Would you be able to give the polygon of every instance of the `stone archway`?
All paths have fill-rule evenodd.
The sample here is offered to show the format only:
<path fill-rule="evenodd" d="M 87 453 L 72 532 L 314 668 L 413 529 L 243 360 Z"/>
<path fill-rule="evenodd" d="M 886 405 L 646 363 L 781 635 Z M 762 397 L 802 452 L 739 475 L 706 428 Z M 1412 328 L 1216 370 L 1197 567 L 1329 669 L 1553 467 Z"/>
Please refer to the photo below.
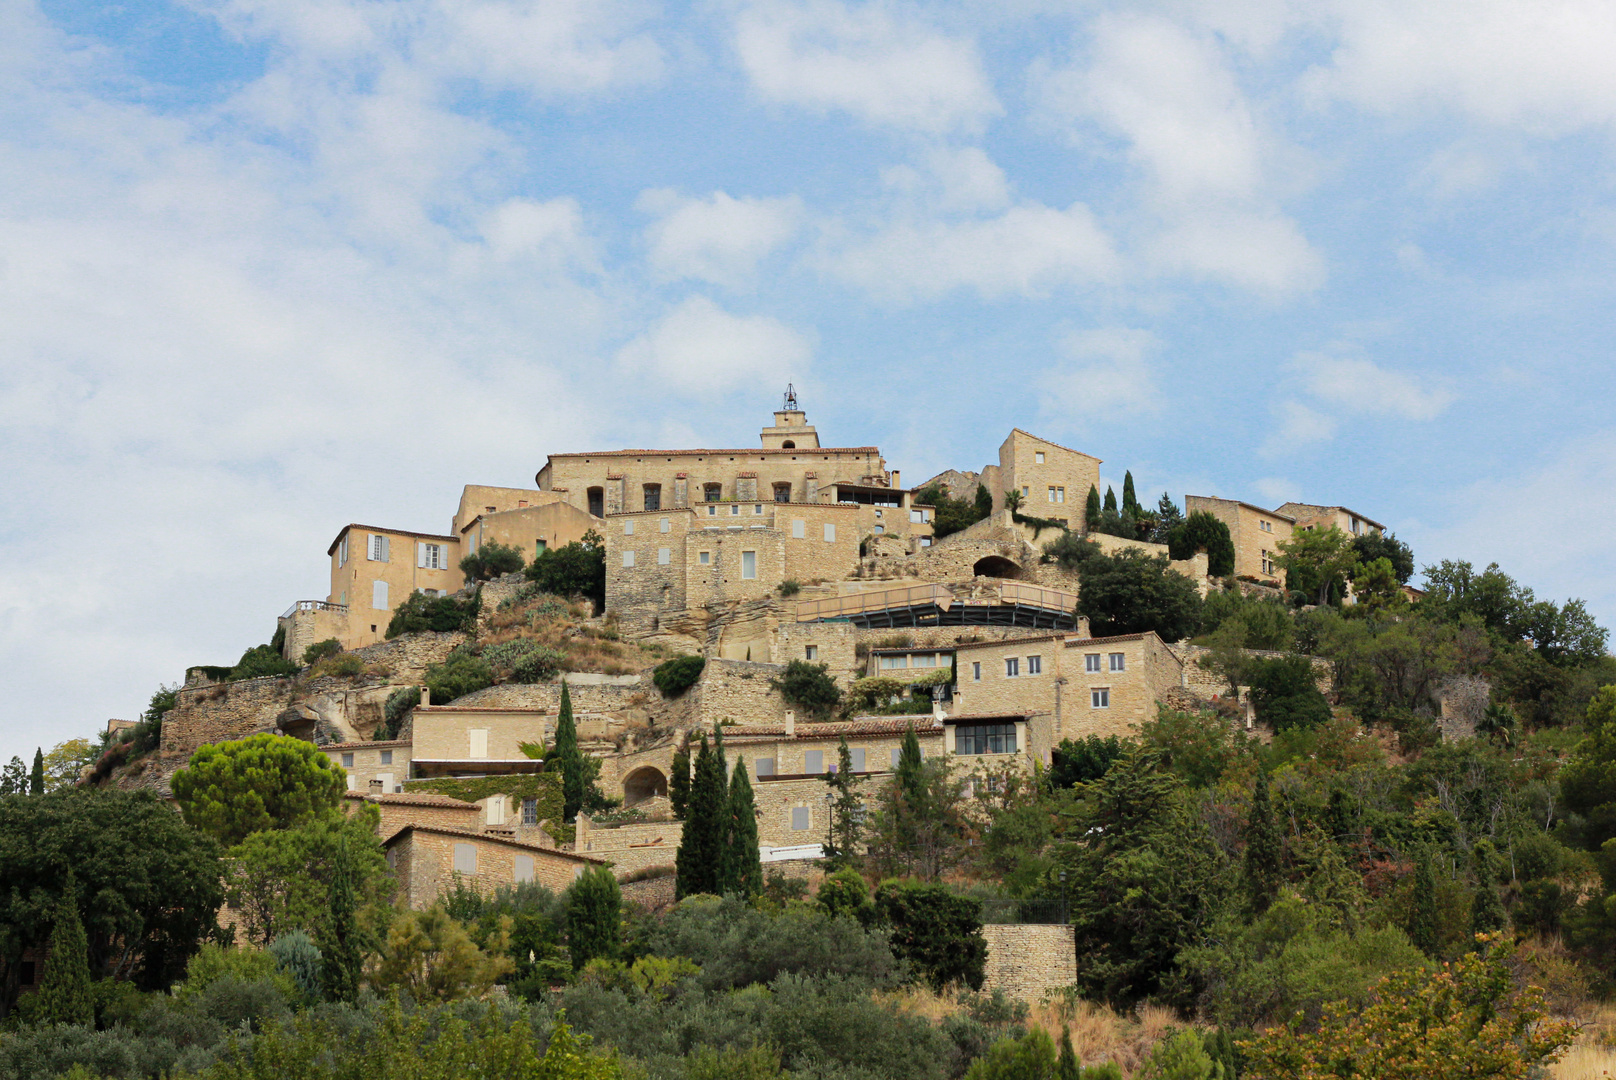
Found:
<path fill-rule="evenodd" d="M 1026 574 L 1019 565 L 1008 559 L 997 555 L 990 555 L 979 560 L 973 564 L 972 571 L 974 576 L 1022 580 Z"/>
<path fill-rule="evenodd" d="M 667 776 L 659 769 L 652 766 L 642 766 L 635 769 L 625 776 L 623 781 L 624 795 L 623 805 L 627 807 L 654 797 L 667 795 Z"/>

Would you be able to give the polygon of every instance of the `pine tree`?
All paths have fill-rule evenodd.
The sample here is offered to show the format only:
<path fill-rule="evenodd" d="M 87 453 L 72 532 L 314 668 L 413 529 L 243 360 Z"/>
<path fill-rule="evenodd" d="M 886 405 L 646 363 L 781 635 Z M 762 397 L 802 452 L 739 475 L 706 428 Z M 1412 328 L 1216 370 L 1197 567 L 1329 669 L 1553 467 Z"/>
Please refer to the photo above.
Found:
<path fill-rule="evenodd" d="M 987 517 L 992 513 L 992 496 L 984 484 L 978 483 L 974 499 L 974 506 L 978 521 Z"/>
<path fill-rule="evenodd" d="M 1058 1058 L 1055 1076 L 1057 1080 L 1080 1080 L 1082 1072 L 1074 1051 L 1069 1026 L 1063 1024 Z"/>
<path fill-rule="evenodd" d="M 48 952 L 41 979 L 37 1017 L 40 1023 L 94 1024 L 94 1013 L 88 957 L 87 937 L 79 914 L 76 880 L 69 870 L 58 905 L 56 920 L 49 939 Z"/>
<path fill-rule="evenodd" d="M 42 795 L 44 791 L 44 762 L 42 748 L 36 748 L 36 753 L 33 763 L 30 777 L 29 794 L 34 795 Z"/>
<path fill-rule="evenodd" d="M 1122 512 L 1130 517 L 1137 517 L 1143 508 L 1137 500 L 1134 482 L 1130 471 L 1126 471 L 1122 499 Z"/>
<path fill-rule="evenodd" d="M 1102 521 L 1102 507 L 1101 498 L 1095 486 L 1091 485 L 1090 491 L 1087 497 L 1085 511 L 1085 524 L 1087 529 L 1092 531 Z"/>
<path fill-rule="evenodd" d="M 597 958 L 616 960 L 621 950 L 621 894 L 615 877 L 608 868 L 597 866 L 587 870 L 569 889 L 567 911 L 567 929 L 568 947 L 574 970 L 580 970 L 591 960 Z"/>
<path fill-rule="evenodd" d="M 339 837 L 336 856 L 328 891 L 328 916 L 320 930 L 318 944 L 323 962 L 322 979 L 326 996 L 333 1001 L 352 1003 L 357 1000 L 362 963 L 356 893 L 346 835 Z"/>
<path fill-rule="evenodd" d="M 689 743 L 689 736 L 686 732 L 672 758 L 671 773 L 669 781 L 669 796 L 673 812 L 676 818 L 683 820 L 687 812 L 691 787 Z"/>
<path fill-rule="evenodd" d="M 1476 881 L 1476 888 L 1471 907 L 1471 934 L 1493 933 L 1505 929 L 1507 918 L 1495 886 L 1498 876 L 1498 868 L 1496 850 L 1490 841 L 1482 840 L 1476 843 L 1473 853 L 1473 862 Z"/>
<path fill-rule="evenodd" d="M 585 785 L 584 762 L 578 748 L 576 727 L 567 683 L 563 680 L 555 737 L 555 752 L 562 775 L 563 797 L 563 821 L 573 822 L 582 805 Z"/>
<path fill-rule="evenodd" d="M 754 797 L 743 758 L 738 756 L 728 791 L 729 833 L 726 849 L 726 889 L 747 898 L 761 895 L 763 884 Z"/>
<path fill-rule="evenodd" d="M 695 763 L 690 798 L 680 844 L 676 856 L 676 893 L 679 898 L 700 893 L 714 893 L 720 890 L 727 806 L 725 778 L 704 733 L 700 741 Z"/>
<path fill-rule="evenodd" d="M 1435 957 L 1438 945 L 1434 879 L 1428 852 L 1421 852 L 1417 862 L 1414 885 L 1415 904 L 1411 925 L 1407 928 L 1410 941 L 1429 956 Z"/>
<path fill-rule="evenodd" d="M 1280 883 L 1280 838 L 1272 812 L 1267 775 L 1259 770 L 1245 832 L 1246 845 L 1243 864 L 1243 880 L 1251 913 L 1259 915 L 1266 911 L 1276 897 Z"/>

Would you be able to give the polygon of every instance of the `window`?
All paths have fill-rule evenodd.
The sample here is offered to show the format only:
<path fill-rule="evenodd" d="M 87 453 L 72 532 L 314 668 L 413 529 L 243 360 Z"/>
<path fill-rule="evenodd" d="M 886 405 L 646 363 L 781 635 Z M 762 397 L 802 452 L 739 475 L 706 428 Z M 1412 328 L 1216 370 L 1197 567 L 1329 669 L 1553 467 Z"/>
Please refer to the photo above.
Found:
<path fill-rule="evenodd" d="M 817 645 L 807 645 L 805 648 L 805 659 L 809 661 L 817 660 L 818 655 L 818 649 Z"/>
<path fill-rule="evenodd" d="M 711 555 L 710 551 L 699 551 L 698 561 L 700 565 L 709 565 L 711 560 Z"/>
<path fill-rule="evenodd" d="M 791 830 L 796 831 L 807 831 L 810 827 L 810 809 L 806 807 L 793 807 L 791 813 Z"/>
<path fill-rule="evenodd" d="M 469 757 L 473 759 L 485 759 L 488 755 L 488 729 L 468 729 L 469 747 Z"/>
<path fill-rule="evenodd" d="M 741 508 L 738 504 L 731 506 L 730 510 L 731 516 L 739 516 Z"/>
<path fill-rule="evenodd" d="M 542 538 L 537 538 L 535 542 L 535 558 L 542 555 L 547 549 L 547 541 Z"/>
<path fill-rule="evenodd" d="M 884 526 L 880 524 L 876 524 L 873 528 L 873 533 L 879 535 L 884 533 Z"/>
<path fill-rule="evenodd" d="M 1114 652 L 1109 654 L 1109 670 L 1113 672 L 1119 672 L 1125 670 L 1125 654 L 1120 652 Z"/>
<path fill-rule="evenodd" d="M 459 874 L 470 875 L 475 875 L 477 871 L 477 854 L 476 847 L 469 843 L 455 843 L 453 853 L 454 871 Z"/>
<path fill-rule="evenodd" d="M 1030 497 L 1030 486 L 1026 485 L 1023 485 L 1022 490 L 1022 495 L 1024 499 Z"/>
<path fill-rule="evenodd" d="M 1035 452 L 1035 464 L 1044 464 L 1046 459 L 1044 452 Z"/>
<path fill-rule="evenodd" d="M 1055 486 L 1050 486 L 1047 490 L 1047 501 L 1053 504 L 1056 500 L 1056 492 L 1057 490 Z"/>
<path fill-rule="evenodd" d="M 1260 520 L 1259 525 L 1260 531 L 1268 532 L 1272 532 L 1272 528 L 1271 523 L 1265 520 Z"/>
<path fill-rule="evenodd" d="M 351 752 L 345 752 L 341 754 L 341 761 L 343 769 L 352 769 L 354 766 L 354 754 Z"/>
<path fill-rule="evenodd" d="M 1097 673 L 1102 670 L 1101 659 L 1101 654 L 1086 654 L 1084 659 L 1085 663 L 1084 671 L 1088 673 Z"/>
<path fill-rule="evenodd" d="M 834 542 L 836 539 L 836 526 L 832 523 L 826 523 L 823 527 L 823 537 L 826 542 Z"/>
<path fill-rule="evenodd" d="M 1055 487 L 1055 497 L 1053 501 L 1057 503 L 1064 503 L 1065 491 L 1064 487 Z"/>
<path fill-rule="evenodd" d="M 744 581 L 757 578 L 756 551 L 742 551 L 741 556 L 741 576 Z"/>
<path fill-rule="evenodd" d="M 916 668 L 934 668 L 938 666 L 938 658 L 937 654 L 932 653 L 930 654 L 915 654 L 910 656 L 910 666 Z"/>
<path fill-rule="evenodd" d="M 1005 658 L 1006 678 L 1018 677 L 1020 673 L 1019 669 L 1020 663 L 1019 658 L 1015 657 Z"/>
<path fill-rule="evenodd" d="M 1266 549 L 1262 549 L 1260 555 L 1260 559 L 1262 572 L 1266 574 L 1275 573 L 1274 569 L 1275 565 L 1271 558 L 1271 552 Z"/>
<path fill-rule="evenodd" d="M 349 536 L 346 532 L 338 543 L 336 555 L 338 568 L 345 566 L 348 559 L 348 544 Z"/>
<path fill-rule="evenodd" d="M 778 503 L 789 503 L 791 499 L 791 485 L 788 483 L 776 483 L 773 487 L 774 501 Z"/>
<path fill-rule="evenodd" d="M 538 825 L 537 798 L 526 798 L 522 801 L 520 821 L 522 825 Z"/>
<path fill-rule="evenodd" d="M 920 541 L 920 546 L 924 548 L 932 546 L 933 541 L 931 537 L 922 537 Z"/>
<path fill-rule="evenodd" d="M 369 561 L 380 561 L 385 562 L 389 561 L 389 550 L 390 546 L 388 537 L 376 534 L 370 534 L 367 555 Z"/>
<path fill-rule="evenodd" d="M 879 520 L 883 518 L 883 511 L 879 509 L 875 509 L 875 517 Z"/>
<path fill-rule="evenodd" d="M 891 768 L 895 770 L 899 766 L 902 752 L 900 748 L 893 748 L 890 752 L 890 756 Z"/>
<path fill-rule="evenodd" d="M 1041 673 L 1041 655 L 1032 655 L 1027 658 L 1027 675 L 1036 675 Z"/>
<path fill-rule="evenodd" d="M 1362 524 L 1359 519 L 1353 518 L 1350 524 L 1350 530 L 1352 534 L 1356 536 L 1361 534 Z"/>
<path fill-rule="evenodd" d="M 667 548 L 658 548 L 657 561 L 658 565 L 669 565 L 671 561 L 671 549 Z"/>
<path fill-rule="evenodd" d="M 792 519 L 791 530 L 792 538 L 797 539 L 805 539 L 806 521 L 799 519 Z"/>
<path fill-rule="evenodd" d="M 898 656 L 882 656 L 878 658 L 878 667 L 883 670 L 900 669 L 908 668 L 908 657 L 900 655 Z"/>
<path fill-rule="evenodd" d="M 708 516 L 716 516 L 717 508 L 716 506 L 708 506 L 707 509 Z"/>
<path fill-rule="evenodd" d="M 852 771 L 856 773 L 861 773 L 866 771 L 866 750 L 863 748 L 854 748 L 850 752 Z"/>
<path fill-rule="evenodd" d="M 389 750 L 384 750 L 379 752 L 379 764 L 384 765 L 389 765 L 393 764 L 393 751 Z"/>
<path fill-rule="evenodd" d="M 973 681 L 981 681 L 981 662 L 972 662 L 972 677 Z"/>
<path fill-rule="evenodd" d="M 503 825 L 505 817 L 503 796 L 493 796 L 487 800 L 487 824 L 492 825 Z"/>
<path fill-rule="evenodd" d="M 772 758 L 759 758 L 755 760 L 756 776 L 760 779 L 775 776 L 775 760 Z"/>
<path fill-rule="evenodd" d="M 660 521 L 660 532 L 667 533 L 671 531 L 671 520 L 663 517 Z"/>
<path fill-rule="evenodd" d="M 418 544 L 418 568 L 433 569 L 447 569 L 447 554 L 445 545 L 422 542 Z"/>
<path fill-rule="evenodd" d="M 374 581 L 372 588 L 372 605 L 373 609 L 386 611 L 390 609 L 389 600 L 389 587 L 386 581 Z"/>
<path fill-rule="evenodd" d="M 630 536 L 634 535 L 634 522 L 632 519 L 624 522 L 624 536 Z"/>
<path fill-rule="evenodd" d="M 604 517 L 604 493 L 601 487 L 589 487 L 587 491 L 588 512 L 594 517 Z"/>
<path fill-rule="evenodd" d="M 960 725 L 955 728 L 955 749 L 957 754 L 995 754 L 1016 752 L 1016 729 L 1014 723 L 998 724 Z"/>
<path fill-rule="evenodd" d="M 715 502 L 720 501 L 722 494 L 722 485 L 718 483 L 707 483 L 703 485 L 704 499 L 707 502 Z"/>
<path fill-rule="evenodd" d="M 754 504 L 754 516 L 761 516 L 763 512 L 763 506 L 760 504 Z"/>
<path fill-rule="evenodd" d="M 1109 688 L 1093 688 L 1091 691 L 1091 707 L 1096 709 L 1109 708 Z"/>
<path fill-rule="evenodd" d="M 824 753 L 821 749 L 805 752 L 805 764 L 804 771 L 808 774 L 821 774 L 825 772 L 824 761 Z"/>
<path fill-rule="evenodd" d="M 622 552 L 622 566 L 625 568 L 633 568 L 635 565 L 635 552 L 632 550 L 626 550 Z"/>
<path fill-rule="evenodd" d="M 656 483 L 643 484 L 644 511 L 656 511 L 661 509 L 661 485 Z"/>
<path fill-rule="evenodd" d="M 535 876 L 534 857 L 527 855 L 516 855 L 513 860 L 513 879 L 516 884 L 532 882 Z"/>

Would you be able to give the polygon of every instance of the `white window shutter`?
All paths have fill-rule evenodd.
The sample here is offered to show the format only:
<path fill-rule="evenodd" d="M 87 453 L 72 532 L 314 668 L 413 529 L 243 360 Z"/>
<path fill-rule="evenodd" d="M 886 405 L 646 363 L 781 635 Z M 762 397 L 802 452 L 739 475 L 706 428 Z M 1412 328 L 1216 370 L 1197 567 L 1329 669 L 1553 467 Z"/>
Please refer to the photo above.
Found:
<path fill-rule="evenodd" d="M 383 536 L 380 537 L 381 561 L 385 562 L 390 561 L 390 538 Z"/>
<path fill-rule="evenodd" d="M 417 568 L 426 568 L 426 544 L 423 542 L 417 542 Z"/>
<path fill-rule="evenodd" d="M 388 582 L 378 580 L 373 583 L 373 593 L 372 604 L 374 610 L 389 610 Z"/>

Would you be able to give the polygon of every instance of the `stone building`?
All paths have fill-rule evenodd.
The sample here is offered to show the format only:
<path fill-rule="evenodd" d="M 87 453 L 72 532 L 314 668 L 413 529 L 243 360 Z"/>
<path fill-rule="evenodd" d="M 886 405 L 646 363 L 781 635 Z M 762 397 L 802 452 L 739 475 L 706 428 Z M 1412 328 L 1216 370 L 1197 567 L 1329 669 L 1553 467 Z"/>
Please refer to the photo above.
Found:
<path fill-rule="evenodd" d="M 382 842 L 388 863 L 399 881 L 400 895 L 411 909 L 428 908 L 459 879 L 482 892 L 534 881 L 558 891 L 566 888 L 590 866 L 605 865 L 604 861 L 592 856 L 550 848 L 489 832 L 480 832 L 434 824 L 414 823 L 405 825 Z"/>
<path fill-rule="evenodd" d="M 1005 510 L 1005 492 L 1019 490 L 1022 499 L 1020 512 L 1024 515 L 1062 521 L 1079 532 L 1085 531 L 1084 510 L 1089 489 L 1098 486 L 1100 459 L 1038 437 L 1017 428 L 1012 431 L 1000 448 L 998 464 L 984 467 L 979 480 L 991 492 L 994 512 Z"/>
<path fill-rule="evenodd" d="M 1201 511 L 1210 513 L 1228 526 L 1235 553 L 1234 575 L 1276 582 L 1282 573 L 1277 564 L 1279 542 L 1290 540 L 1296 520 L 1285 513 L 1267 510 L 1245 502 L 1205 496 L 1185 496 L 1185 515 Z"/>
<path fill-rule="evenodd" d="M 1288 502 L 1277 508 L 1276 513 L 1288 516 L 1294 520 L 1296 530 L 1303 531 L 1316 529 L 1327 530 L 1333 526 L 1353 537 L 1371 534 L 1379 534 L 1385 531 L 1382 524 L 1341 506 L 1326 506 Z"/>
<path fill-rule="evenodd" d="M 320 748 L 333 763 L 346 772 L 348 793 L 367 794 L 373 792 L 394 793 L 402 790 L 402 782 L 411 776 L 412 743 L 409 739 L 383 741 L 358 741 L 324 744 Z"/>

